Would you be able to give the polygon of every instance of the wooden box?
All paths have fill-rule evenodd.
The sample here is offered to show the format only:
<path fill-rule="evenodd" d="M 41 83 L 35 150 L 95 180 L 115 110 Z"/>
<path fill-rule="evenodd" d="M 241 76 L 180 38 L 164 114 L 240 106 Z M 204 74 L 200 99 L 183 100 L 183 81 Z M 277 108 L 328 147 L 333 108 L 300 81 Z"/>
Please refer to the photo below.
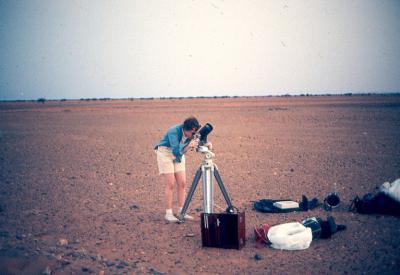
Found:
<path fill-rule="evenodd" d="M 219 213 L 201 213 L 201 229 L 202 245 L 206 247 L 216 247 L 230 249 L 241 249 L 245 244 L 245 212 L 238 212 L 237 214 Z"/>

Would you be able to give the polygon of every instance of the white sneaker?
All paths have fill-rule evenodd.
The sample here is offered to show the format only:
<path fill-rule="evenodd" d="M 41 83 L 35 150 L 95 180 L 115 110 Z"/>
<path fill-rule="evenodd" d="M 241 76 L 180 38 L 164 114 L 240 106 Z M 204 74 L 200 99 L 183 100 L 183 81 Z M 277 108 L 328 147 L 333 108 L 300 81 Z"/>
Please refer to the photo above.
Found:
<path fill-rule="evenodd" d="M 194 217 L 190 215 L 186 214 L 185 213 L 184 219 L 189 220 L 194 220 Z M 181 213 L 182 208 L 180 208 L 179 207 L 177 216 L 179 217 Z"/>
<path fill-rule="evenodd" d="M 190 215 L 186 214 L 185 213 L 184 219 L 189 220 L 194 220 L 194 217 Z"/>
<path fill-rule="evenodd" d="M 185 213 L 184 219 L 190 220 L 194 220 L 194 217 L 190 215 L 186 214 Z"/>
<path fill-rule="evenodd" d="M 170 222 L 178 222 L 179 220 L 172 214 L 169 213 L 165 215 L 165 219 Z"/>

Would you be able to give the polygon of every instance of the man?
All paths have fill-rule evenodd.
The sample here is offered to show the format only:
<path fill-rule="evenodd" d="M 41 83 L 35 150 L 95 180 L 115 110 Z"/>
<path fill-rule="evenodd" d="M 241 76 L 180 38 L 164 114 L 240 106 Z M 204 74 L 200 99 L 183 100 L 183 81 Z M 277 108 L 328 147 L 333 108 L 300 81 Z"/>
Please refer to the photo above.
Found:
<path fill-rule="evenodd" d="M 195 134 L 199 129 L 200 125 L 198 121 L 195 117 L 189 117 L 181 124 L 176 125 L 170 128 L 161 140 L 155 147 L 156 150 L 159 173 L 165 185 L 165 202 L 166 210 L 165 219 L 170 222 L 176 222 L 179 220 L 174 216 L 172 208 L 173 193 L 175 182 L 177 183 L 178 203 L 179 208 L 178 213 L 180 213 L 185 200 L 186 179 L 185 164 L 185 158 L 184 154 L 188 151 L 198 147 L 198 140 L 193 138 Z M 193 220 L 193 217 L 185 214 L 184 219 Z"/>

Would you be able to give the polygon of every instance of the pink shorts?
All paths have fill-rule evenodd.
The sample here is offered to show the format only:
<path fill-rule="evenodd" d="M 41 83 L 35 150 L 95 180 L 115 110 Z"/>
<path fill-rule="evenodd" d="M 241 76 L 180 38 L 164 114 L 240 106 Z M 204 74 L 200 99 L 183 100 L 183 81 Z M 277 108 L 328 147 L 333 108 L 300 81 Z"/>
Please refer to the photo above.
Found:
<path fill-rule="evenodd" d="M 162 146 L 159 146 L 157 150 L 155 150 L 155 151 L 157 155 L 157 165 L 158 163 L 159 174 L 175 173 L 185 171 L 185 156 L 183 155 L 180 163 L 174 163 L 175 157 L 172 153 L 172 152 L 171 148 L 166 147 Z"/>

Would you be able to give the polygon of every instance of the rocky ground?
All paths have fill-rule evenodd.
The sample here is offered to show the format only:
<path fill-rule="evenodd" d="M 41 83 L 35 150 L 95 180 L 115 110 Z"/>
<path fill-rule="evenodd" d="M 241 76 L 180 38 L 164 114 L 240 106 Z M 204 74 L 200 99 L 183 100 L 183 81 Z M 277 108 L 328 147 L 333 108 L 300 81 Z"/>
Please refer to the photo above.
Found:
<path fill-rule="evenodd" d="M 195 274 L 202 273 L 225 274 L 286 274 L 290 273 L 393 274 L 400 270 L 400 218 L 391 216 L 358 214 L 347 211 L 350 201 L 354 196 L 376 191 L 383 182 L 400 178 L 400 96 L 316 96 L 312 97 L 276 97 L 254 98 L 84 101 L 10 102 L 0 103 L 0 274 Z M 164 221 L 163 186 L 158 176 L 153 146 L 170 126 L 179 123 L 189 115 L 195 115 L 204 125 L 207 121 L 215 127 L 208 139 L 214 144 L 215 161 L 234 204 L 246 214 L 246 246 L 241 250 L 228 250 L 202 247 L 199 217 L 202 205 L 200 185 L 192 200 L 189 211 L 198 220 L 178 225 Z M 301 251 L 281 251 L 266 247 L 256 248 L 253 227 L 265 223 L 272 225 L 316 216 L 324 218 L 332 214 L 337 222 L 347 226 L 347 230 L 337 233 L 330 239 L 313 241 L 309 249 Z M 263 214 L 252 209 L 252 202 L 264 198 L 288 198 L 299 200 L 304 195 L 322 200 L 333 188 L 335 182 L 342 202 L 340 207 L 329 213 L 320 207 L 312 211 L 281 214 Z M 188 187 L 203 157 L 200 153 L 191 152 L 187 156 Z M 216 210 L 226 208 L 221 194 L 216 191 Z"/>

